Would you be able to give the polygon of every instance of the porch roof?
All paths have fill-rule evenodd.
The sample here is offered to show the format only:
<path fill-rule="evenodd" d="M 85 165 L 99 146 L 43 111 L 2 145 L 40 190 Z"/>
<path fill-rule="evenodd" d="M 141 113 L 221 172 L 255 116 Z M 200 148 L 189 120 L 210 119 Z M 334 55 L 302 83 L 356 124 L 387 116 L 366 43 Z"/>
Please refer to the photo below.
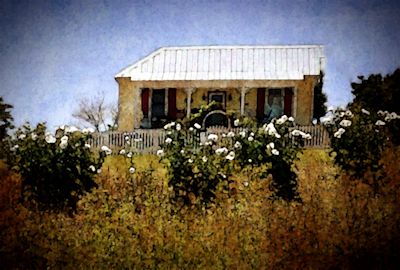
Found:
<path fill-rule="evenodd" d="M 302 80 L 305 75 L 319 75 L 321 70 L 324 68 L 325 59 L 322 45 L 282 45 L 280 46 L 196 46 L 174 47 L 163 47 L 122 70 L 114 77 L 128 77 L 134 81 L 166 81 L 215 80 Z"/>

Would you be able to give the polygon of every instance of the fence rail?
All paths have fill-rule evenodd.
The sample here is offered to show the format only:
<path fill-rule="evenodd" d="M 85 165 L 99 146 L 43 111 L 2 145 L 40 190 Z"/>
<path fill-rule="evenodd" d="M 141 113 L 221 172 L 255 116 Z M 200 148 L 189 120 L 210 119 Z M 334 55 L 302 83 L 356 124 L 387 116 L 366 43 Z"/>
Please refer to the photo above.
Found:
<path fill-rule="evenodd" d="M 93 134 L 93 137 L 88 141 L 92 148 L 99 148 L 104 145 L 109 147 L 115 153 L 128 145 L 132 150 L 133 152 L 147 154 L 155 154 L 158 149 L 160 149 L 160 146 L 164 141 L 166 137 L 166 131 L 163 129 L 136 129 L 131 132 L 110 132 Z M 317 125 L 315 126 L 297 126 L 296 129 L 312 134 L 312 139 L 305 142 L 305 148 L 326 148 L 330 145 L 328 133 L 323 126 Z M 223 134 L 227 134 L 230 130 L 236 133 L 241 132 L 242 128 L 212 127 L 201 133 L 199 137 L 203 140 L 211 133 L 217 134 L 221 138 Z"/>

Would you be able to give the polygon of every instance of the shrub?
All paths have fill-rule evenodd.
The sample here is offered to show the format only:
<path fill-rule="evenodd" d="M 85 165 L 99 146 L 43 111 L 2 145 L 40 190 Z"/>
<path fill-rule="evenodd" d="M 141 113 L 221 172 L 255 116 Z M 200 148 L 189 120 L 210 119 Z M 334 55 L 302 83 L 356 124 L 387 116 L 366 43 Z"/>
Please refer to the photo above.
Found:
<path fill-rule="evenodd" d="M 31 128 L 28 124 L 17 130 L 16 137 L 12 141 L 13 146 L 12 149 L 13 154 L 10 162 L 15 170 L 21 174 L 23 180 L 22 184 L 25 198 L 38 203 L 41 208 L 61 209 L 67 207 L 73 210 L 80 195 L 89 190 L 96 185 L 93 179 L 94 175 L 99 172 L 105 156 L 112 151 L 106 147 L 102 147 L 102 151 L 96 157 L 91 151 L 87 141 L 90 136 L 90 130 L 85 129 L 81 131 L 74 127 L 63 126 L 58 129 L 54 135 L 46 131 L 46 124 L 38 124 L 36 128 Z"/>
<path fill-rule="evenodd" d="M 363 109 L 355 109 L 354 112 L 340 109 L 333 111 L 323 120 L 330 136 L 332 149 L 331 153 L 334 157 L 334 162 L 348 174 L 351 179 L 372 179 L 372 184 L 377 190 L 379 181 L 384 177 L 384 169 L 383 165 L 380 161 L 383 152 L 391 143 L 390 137 L 392 133 L 389 131 L 396 123 L 400 117 L 395 113 L 379 111 L 377 113 Z M 372 177 L 363 177 L 368 173 L 372 173 Z"/>

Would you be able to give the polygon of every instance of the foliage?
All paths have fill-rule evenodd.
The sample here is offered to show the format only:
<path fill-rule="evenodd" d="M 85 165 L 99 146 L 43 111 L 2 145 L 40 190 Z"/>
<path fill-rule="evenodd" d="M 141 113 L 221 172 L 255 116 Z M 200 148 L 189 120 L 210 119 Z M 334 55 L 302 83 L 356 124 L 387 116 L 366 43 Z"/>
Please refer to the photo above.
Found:
<path fill-rule="evenodd" d="M 16 131 L 16 137 L 12 142 L 13 146 L 12 149 L 13 154 L 9 161 L 15 170 L 21 174 L 23 180 L 22 184 L 25 197 L 37 202 L 41 208 L 63 209 L 65 207 L 74 209 L 76 203 L 81 195 L 85 192 L 96 186 L 93 177 L 100 169 L 105 155 L 111 151 L 107 147 L 103 147 L 97 158 L 91 151 L 90 147 L 87 143 L 91 132 L 88 128 L 81 131 L 74 127 L 63 126 L 58 129 L 54 135 L 46 131 L 46 124 L 38 124 L 36 128 L 31 128 L 28 123 Z"/>
<path fill-rule="evenodd" d="M 323 85 L 324 73 L 321 71 L 318 83 L 317 84 L 314 88 L 313 114 L 313 118 L 318 120 L 327 113 L 327 106 L 326 108 L 327 97 L 325 93 L 323 91 Z"/>
<path fill-rule="evenodd" d="M 9 131 L 7 130 L 14 128 L 13 123 L 13 118 L 10 111 L 13 107 L 13 106 L 8 104 L 4 102 L 2 97 L 0 95 L 0 159 L 4 157 L 4 153 L 8 152 L 8 149 L 5 149 L 7 144 L 6 139 L 8 136 L 7 132 Z"/>
<path fill-rule="evenodd" d="M 353 82 L 351 85 L 353 89 L 352 92 L 354 99 L 349 105 L 350 110 L 361 110 L 361 108 L 365 109 L 373 113 L 377 113 L 379 111 L 385 111 L 394 112 L 400 115 L 400 67 L 391 74 L 389 74 L 384 77 L 380 74 L 372 74 L 366 79 L 362 76 L 357 77 L 360 81 L 359 83 Z M 391 125 L 388 130 L 391 135 L 391 141 L 398 146 L 400 143 L 400 122 L 398 121 Z"/>
<path fill-rule="evenodd" d="M 390 132 L 387 131 L 393 126 L 397 124 L 400 117 L 396 113 L 392 113 L 380 111 L 377 113 L 368 111 L 363 109 L 353 112 L 349 110 L 339 110 L 330 112 L 330 116 L 325 119 L 325 124 L 329 133 L 331 141 L 332 153 L 335 158 L 335 163 L 341 167 L 352 179 L 372 180 L 371 184 L 377 189 L 379 181 L 383 178 L 384 170 L 383 164 L 379 162 L 383 152 L 390 144 Z M 368 178 L 364 177 L 366 173 L 372 173 L 373 177 Z"/>
<path fill-rule="evenodd" d="M 78 205 L 77 213 L 73 216 L 62 213 L 36 211 L 25 207 L 4 194 L 20 194 L 8 189 L 16 187 L 18 175 L 2 177 L 11 183 L 2 185 L 0 214 L 0 254 L 3 268 L 22 269 L 31 268 L 96 269 L 100 268 L 113 269 L 305 269 L 396 269 L 399 262 L 398 254 L 400 250 L 398 225 L 400 221 L 399 201 L 400 189 L 399 152 L 385 152 L 382 161 L 387 171 L 387 180 L 380 196 L 375 196 L 369 186 L 359 182 L 349 182 L 345 175 L 335 178 L 337 170 L 325 150 L 304 150 L 296 162 L 299 176 L 299 191 L 303 203 L 267 199 L 270 193 L 267 181 L 252 181 L 247 174 L 236 174 L 231 177 L 236 193 L 229 196 L 217 190 L 214 203 L 204 210 L 184 206 L 178 212 L 169 198 L 167 171 L 151 156 L 134 156 L 137 171 L 133 175 L 133 184 L 125 177 L 130 165 L 123 162 L 121 156 L 108 157 L 96 179 L 98 186 L 93 192 L 84 194 Z M 154 170 L 151 174 L 147 173 L 150 163 Z"/>

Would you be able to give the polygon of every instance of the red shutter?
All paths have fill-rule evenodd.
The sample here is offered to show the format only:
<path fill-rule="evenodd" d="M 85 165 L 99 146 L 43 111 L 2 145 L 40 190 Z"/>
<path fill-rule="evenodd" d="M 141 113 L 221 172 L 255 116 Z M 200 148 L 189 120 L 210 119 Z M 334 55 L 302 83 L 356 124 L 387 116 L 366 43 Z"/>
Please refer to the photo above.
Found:
<path fill-rule="evenodd" d="M 263 120 L 264 116 L 265 97 L 265 88 L 258 88 L 257 91 L 257 105 L 256 112 L 257 118 L 259 121 Z"/>
<path fill-rule="evenodd" d="M 142 110 L 144 117 L 148 117 L 149 107 L 149 89 L 147 88 L 143 89 L 142 90 L 141 98 L 142 104 Z"/>
<path fill-rule="evenodd" d="M 292 116 L 292 106 L 293 94 L 293 90 L 290 88 L 285 88 L 284 91 L 285 91 L 284 96 L 284 114 L 288 116 Z"/>
<path fill-rule="evenodd" d="M 175 121 L 177 112 L 176 103 L 176 90 L 175 88 L 172 88 L 168 89 L 168 118 Z"/>

